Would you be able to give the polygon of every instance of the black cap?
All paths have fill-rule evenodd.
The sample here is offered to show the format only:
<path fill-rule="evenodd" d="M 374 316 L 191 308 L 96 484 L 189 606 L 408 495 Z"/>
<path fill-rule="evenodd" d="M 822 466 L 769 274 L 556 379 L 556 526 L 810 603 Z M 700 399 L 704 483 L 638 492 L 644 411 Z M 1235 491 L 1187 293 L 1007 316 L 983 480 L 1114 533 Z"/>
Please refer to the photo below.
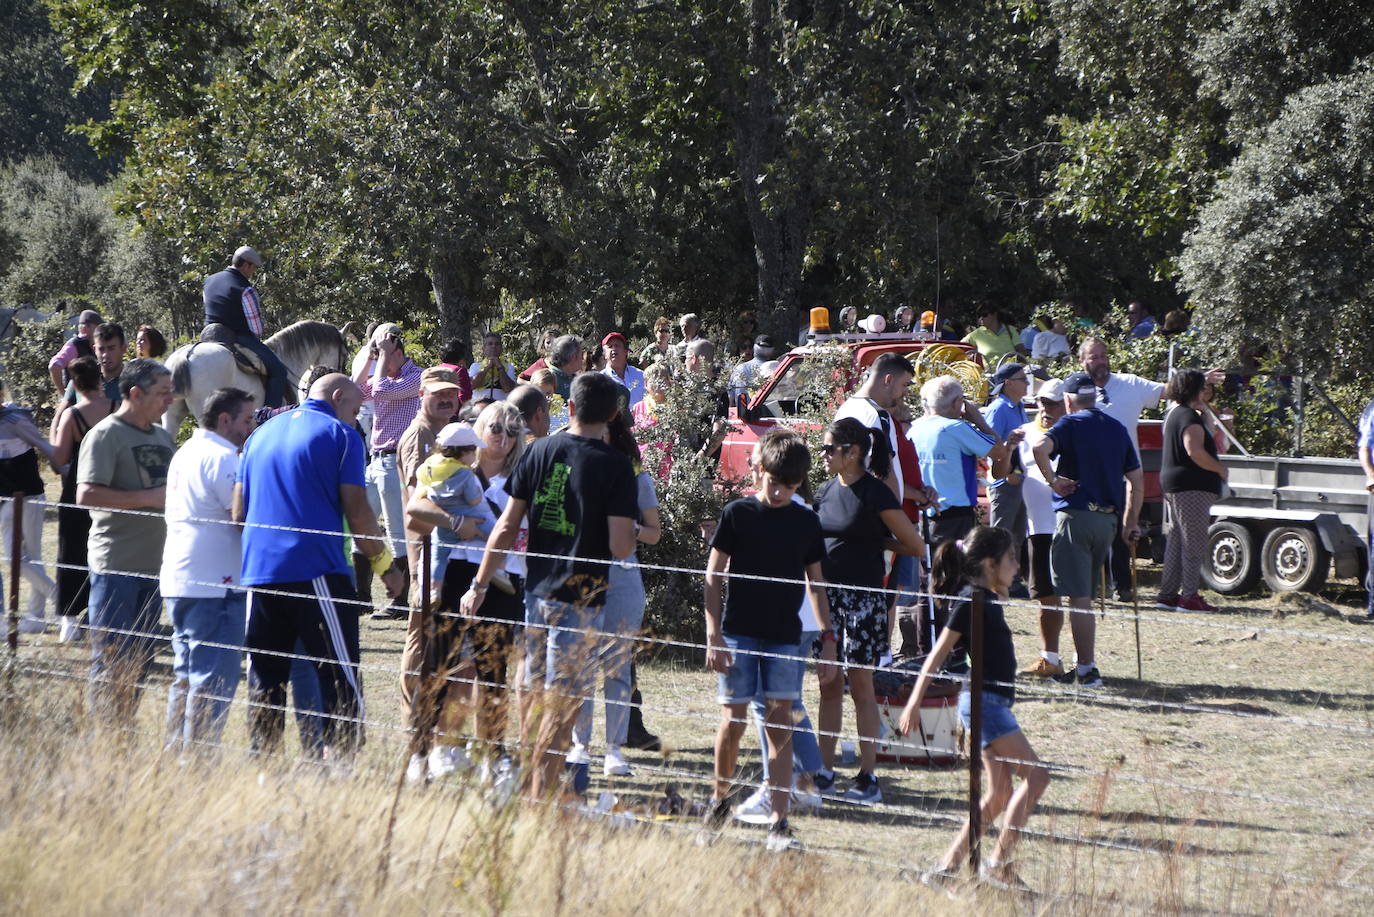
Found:
<path fill-rule="evenodd" d="M 991 395 L 996 395 L 1000 393 L 1005 383 L 1027 369 L 1023 364 L 1015 363 L 1004 363 L 996 369 L 992 377 Z"/>
<path fill-rule="evenodd" d="M 1072 374 L 1064 380 L 1064 394 L 1068 396 L 1077 394 L 1084 391 L 1095 391 L 1097 387 L 1089 373 L 1079 371 Z"/>

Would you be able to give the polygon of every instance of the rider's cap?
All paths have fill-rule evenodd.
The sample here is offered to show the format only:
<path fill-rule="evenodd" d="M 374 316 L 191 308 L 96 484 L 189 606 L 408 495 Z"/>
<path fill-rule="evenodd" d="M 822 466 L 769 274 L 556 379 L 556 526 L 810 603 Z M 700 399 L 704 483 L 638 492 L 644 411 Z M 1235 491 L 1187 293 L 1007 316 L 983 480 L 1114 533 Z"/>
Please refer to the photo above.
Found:
<path fill-rule="evenodd" d="M 426 369 L 422 374 L 421 381 L 421 387 L 423 391 L 432 392 L 447 389 L 462 389 L 453 370 L 443 366 L 438 366 Z"/>
<path fill-rule="evenodd" d="M 246 261 L 258 267 L 263 267 L 263 261 L 261 257 L 255 249 L 249 246 L 241 246 L 235 252 L 231 263 L 236 263 L 241 260 Z"/>

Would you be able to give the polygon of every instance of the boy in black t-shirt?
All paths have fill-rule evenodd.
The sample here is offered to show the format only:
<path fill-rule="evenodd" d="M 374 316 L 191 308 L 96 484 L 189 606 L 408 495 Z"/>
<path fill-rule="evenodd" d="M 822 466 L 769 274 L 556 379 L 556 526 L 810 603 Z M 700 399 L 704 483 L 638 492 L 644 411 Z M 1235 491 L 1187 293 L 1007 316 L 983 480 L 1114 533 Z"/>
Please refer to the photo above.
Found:
<path fill-rule="evenodd" d="M 570 423 L 561 434 L 541 439 L 528 448 L 504 485 L 511 498 L 489 536 L 481 564 L 460 604 L 462 613 L 470 618 L 478 613 L 492 576 L 501 568 L 528 512 L 529 553 L 526 592 L 534 601 L 527 604 L 527 627 L 540 631 L 531 642 L 526 661 L 527 671 L 545 673 L 544 687 L 550 690 L 534 748 L 536 767 L 529 787 L 535 800 L 557 785 L 577 712 L 592 683 L 596 646 L 586 633 L 600 630 L 610 560 L 627 558 L 634 550 L 638 509 L 634 471 L 628 458 L 602 441 L 606 425 L 618 410 L 618 385 L 607 375 L 583 372 L 574 378 L 569 401 Z"/>
<path fill-rule="evenodd" d="M 753 478 L 757 493 L 726 505 L 713 538 L 706 577 L 707 666 L 717 672 L 722 716 L 715 742 L 715 789 L 704 821 L 708 830 L 718 830 L 731 815 L 726 798 L 733 778 L 748 703 L 760 694 L 765 698 L 770 775 L 792 773 L 792 728 L 790 710 L 800 681 L 795 670 L 805 662 L 795 656 L 801 630 L 797 612 L 806 589 L 823 631 L 822 660 L 833 661 L 835 645 L 826 595 L 820 584 L 824 551 L 819 520 L 815 513 L 791 501 L 811 464 L 805 442 L 793 430 L 775 429 L 760 439 Z M 767 845 L 771 851 L 798 847 L 787 821 L 791 781 L 771 788 L 772 818 Z M 806 585 L 741 578 L 740 574 L 789 580 L 807 580 Z M 728 567 L 730 583 L 722 620 L 722 593 Z"/>

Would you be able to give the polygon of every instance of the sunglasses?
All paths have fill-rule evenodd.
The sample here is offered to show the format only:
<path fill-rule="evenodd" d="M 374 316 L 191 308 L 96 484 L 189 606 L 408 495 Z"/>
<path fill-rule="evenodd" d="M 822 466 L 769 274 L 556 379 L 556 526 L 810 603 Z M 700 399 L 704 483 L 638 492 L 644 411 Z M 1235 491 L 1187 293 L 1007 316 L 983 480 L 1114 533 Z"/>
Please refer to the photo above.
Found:
<path fill-rule="evenodd" d="M 826 455 L 832 455 L 835 451 L 844 449 L 856 444 L 849 443 L 829 443 L 823 444 L 819 447 L 821 452 Z"/>
<path fill-rule="evenodd" d="M 490 432 L 503 434 L 512 437 L 516 437 L 522 434 L 524 431 L 523 427 L 517 426 L 491 426 Z"/>

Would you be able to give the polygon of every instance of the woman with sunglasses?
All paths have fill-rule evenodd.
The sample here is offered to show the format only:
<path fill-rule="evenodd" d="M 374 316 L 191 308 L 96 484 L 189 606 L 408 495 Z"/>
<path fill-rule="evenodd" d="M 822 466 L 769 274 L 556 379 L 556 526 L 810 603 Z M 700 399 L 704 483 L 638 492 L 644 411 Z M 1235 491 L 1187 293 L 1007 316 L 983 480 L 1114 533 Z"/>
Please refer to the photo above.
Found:
<path fill-rule="evenodd" d="M 524 613 L 525 556 L 526 538 L 523 527 L 504 567 L 512 590 L 491 589 L 476 621 L 459 621 L 459 600 L 468 589 L 485 549 L 484 537 L 463 542 L 456 547 L 444 570 L 438 608 L 442 615 L 434 652 L 441 670 L 452 680 L 441 686 L 433 702 L 441 712 L 438 727 L 440 735 L 427 763 L 429 778 L 443 777 L 471 765 L 459 742 L 470 703 L 476 703 L 477 749 L 486 773 L 495 776 L 507 719 L 507 661 Z M 508 499 L 503 486 L 523 453 L 526 432 L 519 409 L 505 400 L 488 404 L 472 426 L 480 442 L 474 469 L 485 488 L 484 498 L 491 502 L 498 517 Z M 431 500 L 417 494 L 411 498 L 411 512 L 422 517 L 445 516 Z M 424 776 L 420 762 L 413 762 L 418 780 Z M 474 692 L 465 688 L 476 682 Z"/>
<path fill-rule="evenodd" d="M 843 798 L 866 804 L 880 803 L 883 797 L 874 771 L 880 719 L 873 688 L 873 669 L 889 645 L 887 611 L 892 596 L 882 590 L 885 575 L 884 550 L 913 555 L 924 554 L 924 544 L 889 487 L 867 470 L 866 463 L 871 444 L 871 431 L 855 418 L 843 418 L 827 427 L 821 449 L 824 468 L 833 477 L 819 489 L 815 499 L 827 549 L 822 565 L 835 631 L 823 633 L 821 639 L 837 641 L 836 659 L 845 666 L 860 738 L 859 772 Z M 843 680 L 835 679 L 821 686 L 820 722 L 823 771 L 816 775 L 816 785 L 824 792 L 833 784 L 835 740 L 843 724 Z"/>

